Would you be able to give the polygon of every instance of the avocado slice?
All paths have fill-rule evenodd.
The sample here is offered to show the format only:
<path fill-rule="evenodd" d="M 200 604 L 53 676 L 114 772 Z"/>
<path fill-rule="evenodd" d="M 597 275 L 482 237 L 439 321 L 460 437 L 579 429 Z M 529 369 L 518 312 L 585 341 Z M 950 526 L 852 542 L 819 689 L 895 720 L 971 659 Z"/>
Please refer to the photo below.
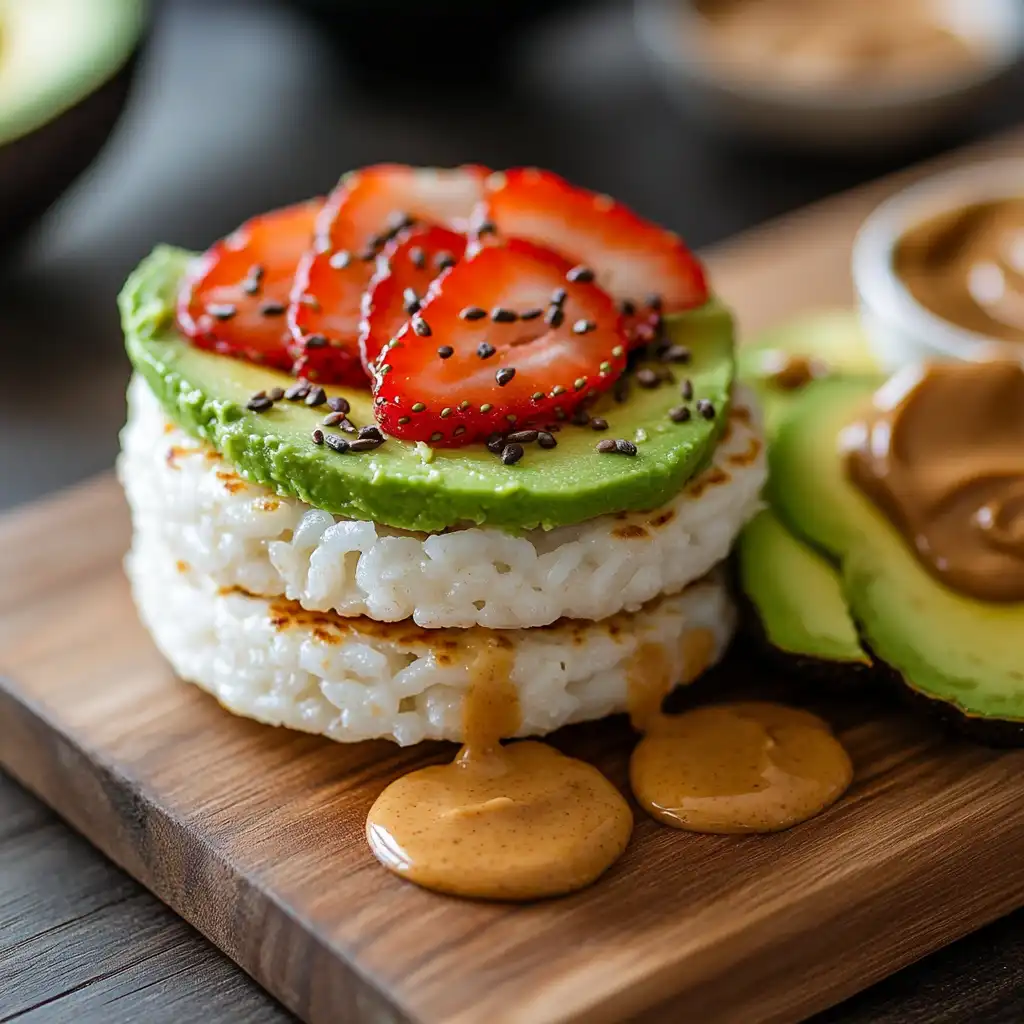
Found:
<path fill-rule="evenodd" d="M 691 350 L 691 361 L 676 371 L 692 380 L 695 397 L 711 401 L 715 417 L 692 416 L 687 423 L 672 423 L 667 410 L 681 403 L 679 387 L 633 388 L 623 404 L 606 394 L 592 408 L 610 424 L 605 435 L 565 423 L 552 450 L 533 449 L 515 466 L 506 466 L 481 444 L 450 450 L 391 440 L 371 454 L 341 455 L 310 439 L 324 412 L 282 401 L 261 415 L 246 410 L 245 404 L 254 392 L 291 384 L 293 379 L 271 370 L 195 348 L 178 334 L 173 319 L 177 290 L 194 254 L 161 246 L 129 278 L 119 298 L 128 356 L 174 421 L 214 446 L 248 479 L 332 513 L 410 530 L 433 532 L 462 523 L 486 524 L 512 531 L 557 527 L 624 510 L 656 508 L 671 499 L 707 462 L 726 422 L 734 371 L 732 316 L 719 301 L 665 320 L 670 340 Z M 328 392 L 349 399 L 353 423 L 373 424 L 370 392 L 331 386 Z M 601 455 L 594 448 L 601 437 L 626 438 L 638 444 L 637 457 Z"/>
<path fill-rule="evenodd" d="M 771 436 L 776 430 L 802 389 L 780 386 L 777 377 L 779 368 L 791 357 L 801 357 L 813 363 L 816 369 L 829 376 L 870 376 L 879 373 L 879 367 L 871 352 L 857 312 L 848 308 L 816 310 L 761 333 L 755 339 L 739 348 L 737 358 L 739 377 L 756 390 L 762 403 L 767 433 Z"/>
<path fill-rule="evenodd" d="M 0 197 L 0 236 L 15 236 L 29 226 L 92 161 L 113 128 L 127 98 L 133 64 L 131 57 L 144 29 L 144 0 L 0 0 Z"/>
<path fill-rule="evenodd" d="M 1024 668 L 1019 657 L 1024 629 L 1024 603 L 1000 604 L 981 602 L 950 590 L 928 573 L 884 514 L 847 479 L 838 445 L 839 434 L 870 400 L 874 388 L 869 382 L 837 379 L 820 382 L 803 396 L 782 427 L 770 454 L 773 506 L 786 523 L 804 537 L 840 560 L 842 588 L 851 612 L 872 652 L 894 670 L 911 693 L 939 704 L 942 709 L 969 725 L 983 738 L 1024 743 Z M 994 723 L 1012 723 L 1010 728 L 987 729 Z"/>
<path fill-rule="evenodd" d="M 802 659 L 858 665 L 870 665 L 871 661 L 861 645 L 842 590 L 839 572 L 828 560 L 795 536 L 770 509 L 764 509 L 744 529 L 738 547 L 738 565 L 741 586 L 757 613 L 766 640 L 777 650 Z"/>

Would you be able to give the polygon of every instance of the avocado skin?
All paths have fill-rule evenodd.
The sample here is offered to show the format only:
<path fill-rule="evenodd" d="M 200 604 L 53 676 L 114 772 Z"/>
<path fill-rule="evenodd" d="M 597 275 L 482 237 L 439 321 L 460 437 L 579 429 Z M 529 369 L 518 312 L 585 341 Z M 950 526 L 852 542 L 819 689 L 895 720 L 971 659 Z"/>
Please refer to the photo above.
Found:
<path fill-rule="evenodd" d="M 533 450 L 515 466 L 505 466 L 481 444 L 459 449 L 429 449 L 391 439 L 373 454 L 344 456 L 312 443 L 310 435 L 325 411 L 283 402 L 261 416 L 244 409 L 254 391 L 289 385 L 293 379 L 275 371 L 194 348 L 181 338 L 174 325 L 174 303 L 181 280 L 195 254 L 159 246 L 129 277 L 119 299 L 128 355 L 173 420 L 195 436 L 212 444 L 249 480 L 334 514 L 427 533 L 466 523 L 486 524 L 513 532 L 575 524 L 608 513 L 656 508 L 673 498 L 706 463 L 727 420 L 734 369 L 731 315 L 718 301 L 665 321 L 671 339 L 692 349 L 693 362 L 674 371 L 693 380 L 696 398 L 710 399 L 717 413 L 711 421 L 695 414 L 685 425 L 670 422 L 666 411 L 681 402 L 678 385 L 646 390 L 634 386 L 626 404 L 604 395 L 592 410 L 610 422 L 604 434 L 565 424 L 554 450 Z M 637 427 L 647 432 L 635 458 L 597 454 L 594 446 L 603 437 L 634 438 Z M 331 386 L 327 391 L 348 397 L 356 424 L 373 423 L 370 393 Z"/>
<path fill-rule="evenodd" d="M 775 508 L 792 529 L 839 560 L 843 590 L 866 647 L 876 656 L 879 669 L 916 705 L 926 704 L 961 732 L 990 745 L 1013 746 L 1024 744 L 1024 674 L 1018 657 L 1024 630 L 1024 603 L 1003 605 L 976 601 L 947 589 L 927 572 L 886 517 L 846 479 L 836 445 L 837 434 L 870 399 L 874 386 L 864 381 L 822 381 L 799 402 L 783 426 L 769 454 Z"/>
<path fill-rule="evenodd" d="M 0 147 L 0 239 L 6 245 L 25 233 L 88 167 L 96 157 L 113 130 L 126 104 L 138 59 L 133 56 L 111 79 L 76 104 L 40 127 Z"/>

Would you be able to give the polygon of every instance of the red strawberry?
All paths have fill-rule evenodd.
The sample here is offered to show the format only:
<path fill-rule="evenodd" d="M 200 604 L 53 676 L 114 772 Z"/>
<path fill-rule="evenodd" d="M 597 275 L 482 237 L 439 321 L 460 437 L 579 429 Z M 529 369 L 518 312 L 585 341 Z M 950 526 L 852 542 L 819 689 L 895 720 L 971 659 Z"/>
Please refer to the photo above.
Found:
<path fill-rule="evenodd" d="M 177 317 L 180 329 L 197 346 L 288 371 L 293 364 L 288 349 L 290 338 L 285 313 L 298 260 L 312 243 L 316 218 L 324 202 L 320 198 L 254 217 L 208 250 L 178 296 Z"/>
<path fill-rule="evenodd" d="M 418 310 L 432 281 L 442 272 L 463 258 L 466 246 L 466 236 L 438 226 L 422 226 L 409 229 L 387 245 L 379 268 L 363 298 L 363 318 L 360 337 L 360 351 L 363 365 L 367 373 L 383 348 Z"/>
<path fill-rule="evenodd" d="M 374 368 L 375 413 L 383 429 L 393 436 L 445 446 L 460 445 L 500 432 L 548 423 L 565 416 L 589 396 L 609 388 L 626 367 L 625 337 L 618 310 L 609 295 L 592 283 L 572 279 L 572 264 L 559 255 L 527 241 L 514 239 L 479 249 L 435 281 L 422 308 L 382 351 Z"/>
<path fill-rule="evenodd" d="M 574 186 L 551 172 L 528 168 L 495 173 L 486 180 L 486 199 L 473 218 L 477 225 L 490 221 L 500 234 L 528 239 L 558 251 L 577 264 L 594 270 L 597 282 L 622 304 L 629 328 L 630 323 L 659 325 L 657 304 L 665 312 L 675 312 L 702 304 L 709 297 L 703 267 L 677 235 L 647 221 L 607 196 Z"/>
<path fill-rule="evenodd" d="M 346 175 L 330 195 L 317 225 L 317 247 L 303 260 L 297 273 L 289 314 L 297 372 L 321 381 L 358 383 L 360 374 L 358 351 L 361 317 L 361 299 L 376 269 L 378 255 L 395 236 L 416 221 L 463 230 L 481 197 L 486 168 L 469 166 L 449 170 L 413 168 L 401 165 L 379 165 Z"/>

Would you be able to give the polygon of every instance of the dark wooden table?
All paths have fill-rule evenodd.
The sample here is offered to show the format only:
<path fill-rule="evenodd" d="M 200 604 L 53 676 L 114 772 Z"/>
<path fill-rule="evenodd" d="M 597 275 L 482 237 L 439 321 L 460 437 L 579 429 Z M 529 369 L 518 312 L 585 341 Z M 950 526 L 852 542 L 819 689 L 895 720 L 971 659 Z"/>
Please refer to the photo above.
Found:
<path fill-rule="evenodd" d="M 0 282 L 0 508 L 12 506 L 107 468 L 115 456 L 127 375 L 113 301 L 118 285 L 135 262 L 159 239 L 200 248 L 252 212 L 327 189 L 344 168 L 386 159 L 425 163 L 541 164 L 616 196 L 681 231 L 694 246 L 707 245 L 762 220 L 885 172 L 924 154 L 833 161 L 753 150 L 708 137 L 680 117 L 654 80 L 633 37 L 628 5 L 581 6 L 553 15 L 512 39 L 504 68 L 488 80 L 449 67 L 441 82 L 426 73 L 437 53 L 430 37 L 403 59 L 403 80 L 388 80 L 386 34 L 366 34 L 364 22 L 352 23 L 345 48 L 293 8 L 259 0 L 182 0 L 161 5 L 138 71 L 136 92 L 119 130 L 93 171 L 50 215 L 26 247 L 9 258 Z M 0 775 L 0 1021 L 280 1022 L 291 1017 L 214 948 L 85 843 L 12 781 Z M 992 1024 L 1024 1021 L 1024 915 L 998 922 L 817 1019 L 819 1024 Z M 1021 119 L 1022 76 L 1002 101 L 970 127 L 979 136 Z M 349 56 L 353 48 L 375 72 L 370 78 Z"/>

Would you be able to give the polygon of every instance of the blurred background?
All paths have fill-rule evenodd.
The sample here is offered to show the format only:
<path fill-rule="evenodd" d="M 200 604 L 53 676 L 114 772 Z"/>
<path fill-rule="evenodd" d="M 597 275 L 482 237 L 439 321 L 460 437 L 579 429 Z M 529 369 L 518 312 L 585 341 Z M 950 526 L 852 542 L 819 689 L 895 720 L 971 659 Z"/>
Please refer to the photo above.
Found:
<path fill-rule="evenodd" d="M 425 164 L 541 165 L 622 200 L 677 230 L 694 246 L 703 247 L 751 225 L 963 141 L 1009 126 L 1024 116 L 1024 81 L 1019 64 L 1021 0 L 709 0 L 518 0 L 455 0 L 438 4 L 371 0 L 0 0 L 0 376 L 9 383 L 0 410 L 0 505 L 11 505 L 110 466 L 114 457 L 126 373 L 113 300 L 126 273 L 158 240 L 202 248 L 255 212 L 326 190 L 348 168 L 383 160 Z M 42 211 L 91 160 L 91 165 L 44 215 Z M 35 126 L 4 110 L 29 106 Z M 54 94 L 45 77 L 74 79 Z M 18 28 L 31 9 L 36 25 Z M 48 404 L 38 402 L 44 373 Z"/>

